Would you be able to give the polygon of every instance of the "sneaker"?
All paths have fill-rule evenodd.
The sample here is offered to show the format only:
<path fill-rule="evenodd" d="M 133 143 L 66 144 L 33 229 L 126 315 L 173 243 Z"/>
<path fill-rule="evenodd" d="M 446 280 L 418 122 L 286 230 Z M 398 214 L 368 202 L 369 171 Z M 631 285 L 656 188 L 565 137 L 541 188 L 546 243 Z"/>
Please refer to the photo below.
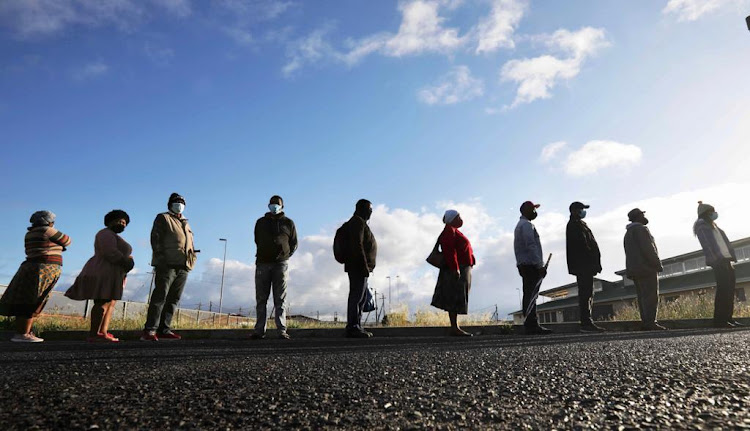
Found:
<path fill-rule="evenodd" d="M 175 333 L 170 330 L 168 330 L 168 331 L 160 333 L 157 336 L 159 340 L 166 341 L 176 341 L 181 340 L 181 336 Z"/>
<path fill-rule="evenodd" d="M 261 340 L 266 338 L 266 336 L 267 335 L 255 332 L 254 333 L 250 335 L 250 339 L 255 340 Z"/>
<path fill-rule="evenodd" d="M 152 331 L 144 330 L 140 338 L 141 341 L 158 341 L 159 337 L 157 336 L 155 331 Z"/>
<path fill-rule="evenodd" d="M 291 338 L 287 332 L 285 331 L 283 331 L 279 333 L 279 339 L 290 340 Z"/>
<path fill-rule="evenodd" d="M 726 321 L 722 322 L 714 322 L 713 327 L 718 328 L 732 328 L 736 326 L 733 323 Z"/>
<path fill-rule="evenodd" d="M 372 333 L 363 330 L 359 330 L 353 329 L 355 330 L 346 330 L 345 335 L 345 337 L 350 338 L 368 338 L 372 337 Z"/>
<path fill-rule="evenodd" d="M 13 336 L 13 337 L 9 340 L 13 342 L 30 343 L 36 343 L 45 341 L 41 338 L 37 337 L 32 333 L 31 332 L 27 334 L 17 334 Z"/>
<path fill-rule="evenodd" d="M 736 327 L 742 327 L 746 326 L 745 324 L 741 323 L 736 320 L 731 320 L 730 323 L 734 325 Z"/>
<path fill-rule="evenodd" d="M 580 327 L 580 331 L 583 332 L 603 332 L 606 330 L 605 329 L 592 323 L 588 323 L 590 324 L 582 324 Z"/>
<path fill-rule="evenodd" d="M 664 330 L 668 330 L 669 329 L 657 323 L 652 323 L 654 324 L 644 325 L 641 330 L 648 331 Z"/>
<path fill-rule="evenodd" d="M 541 326 L 532 326 L 530 327 L 526 327 L 525 329 L 525 333 L 531 335 L 540 335 L 549 334 L 553 331 L 549 329 Z"/>

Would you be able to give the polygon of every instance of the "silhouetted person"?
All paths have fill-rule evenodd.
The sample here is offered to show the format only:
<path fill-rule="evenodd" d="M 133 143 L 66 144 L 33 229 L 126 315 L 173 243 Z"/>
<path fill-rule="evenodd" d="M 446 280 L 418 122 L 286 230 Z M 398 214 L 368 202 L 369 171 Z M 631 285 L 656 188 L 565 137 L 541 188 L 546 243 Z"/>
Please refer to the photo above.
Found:
<path fill-rule="evenodd" d="M 650 222 L 645 216 L 645 212 L 636 208 L 628 212 L 628 219 L 632 222 L 627 225 L 624 240 L 624 245 L 626 260 L 626 276 L 634 282 L 636 290 L 643 330 L 665 330 L 664 326 L 658 324 L 656 319 L 659 299 L 659 290 L 658 273 L 663 271 L 662 265 L 654 239 L 646 225 Z"/>
<path fill-rule="evenodd" d="M 180 336 L 171 330 L 171 321 L 176 310 L 189 274 L 196 261 L 196 253 L 193 242 L 193 233 L 183 213 L 185 208 L 185 199 L 177 193 L 172 193 L 168 200 L 168 211 L 157 215 L 154 221 L 151 233 L 151 244 L 153 253 L 151 265 L 155 268 L 155 286 L 150 298 L 144 330 L 141 340 L 146 341 L 171 340 L 180 340 Z"/>
<path fill-rule="evenodd" d="M 514 249 L 518 271 L 523 281 L 523 295 L 522 306 L 525 318 L 524 325 L 526 332 L 532 334 L 540 334 L 552 331 L 539 325 L 538 320 L 536 302 L 541 281 L 546 275 L 546 269 L 544 265 L 540 238 L 535 227 L 531 222 L 537 218 L 537 209 L 540 205 L 527 201 L 520 206 L 521 217 L 514 230 Z"/>
<path fill-rule="evenodd" d="M 570 217 L 566 230 L 566 249 L 567 263 L 569 274 L 575 275 L 577 280 L 581 331 L 594 332 L 599 332 L 605 330 L 594 324 L 592 318 L 593 292 L 594 276 L 602 271 L 600 250 L 591 230 L 583 220 L 586 216 L 586 210 L 591 206 L 575 201 L 569 207 Z"/>
<path fill-rule="evenodd" d="M 254 231 L 255 242 L 257 247 L 255 282 L 257 319 L 253 339 L 265 338 L 267 318 L 267 302 L 271 291 L 273 291 L 274 313 L 276 325 L 281 339 L 289 339 L 286 323 L 286 305 L 288 270 L 288 261 L 297 249 L 298 244 L 295 223 L 283 213 L 284 206 L 282 197 L 276 195 L 271 197 L 268 205 L 269 211 L 262 217 L 257 220 Z"/>
<path fill-rule="evenodd" d="M 463 226 L 463 221 L 457 210 L 447 210 L 444 215 L 443 220 L 445 227 L 439 238 L 444 260 L 444 266 L 440 270 L 431 305 L 448 312 L 451 325 L 450 336 L 472 336 L 472 334 L 461 329 L 457 322 L 457 314 L 468 314 L 468 298 L 471 287 L 471 270 L 476 261 L 470 242 L 458 229 Z"/>
<path fill-rule="evenodd" d="M 361 199 L 356 203 L 354 215 L 346 223 L 347 241 L 345 265 L 345 271 L 348 275 L 350 285 L 348 299 L 346 336 L 354 338 L 365 338 L 372 337 L 372 333 L 363 329 L 361 322 L 362 310 L 366 300 L 366 292 L 369 274 L 376 266 L 377 244 L 374 236 L 367 223 L 371 216 L 373 211 L 371 202 L 365 199 Z"/>
<path fill-rule="evenodd" d="M 698 237 L 706 258 L 706 265 L 712 267 L 716 281 L 714 316 L 714 327 L 726 327 L 743 326 L 733 319 L 733 312 L 736 278 L 733 262 L 737 261 L 735 252 L 725 233 L 715 223 L 718 215 L 713 206 L 699 202 L 698 209 L 698 217 L 693 228 L 694 234 Z"/>

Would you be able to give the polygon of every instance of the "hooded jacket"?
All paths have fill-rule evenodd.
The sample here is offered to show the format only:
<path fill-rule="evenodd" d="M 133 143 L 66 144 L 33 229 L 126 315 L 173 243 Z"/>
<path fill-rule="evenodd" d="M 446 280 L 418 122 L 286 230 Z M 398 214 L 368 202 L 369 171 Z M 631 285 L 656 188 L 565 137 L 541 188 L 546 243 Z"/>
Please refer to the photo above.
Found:
<path fill-rule="evenodd" d="M 628 278 L 633 278 L 649 276 L 657 273 L 663 270 L 654 239 L 647 227 L 643 223 L 632 222 L 626 226 L 626 233 L 624 237 L 624 246 L 626 258 L 626 274 Z"/>
<path fill-rule="evenodd" d="M 155 267 L 158 266 L 166 266 L 173 268 L 192 270 L 196 260 L 196 254 L 194 249 L 193 234 L 186 218 L 171 212 L 159 213 L 154 221 L 151 233 L 152 259 L 151 265 Z"/>
<path fill-rule="evenodd" d="M 707 266 L 713 266 L 724 261 L 737 261 L 736 255 L 734 250 L 724 231 L 714 224 L 706 222 L 704 219 L 700 218 L 694 223 L 694 232 L 699 240 L 705 256 Z"/>
<path fill-rule="evenodd" d="M 566 229 L 566 248 L 567 262 L 569 274 L 576 275 L 594 275 L 602 272 L 600 250 L 591 230 L 583 220 L 577 217 L 571 216 Z"/>
<path fill-rule="evenodd" d="M 283 213 L 275 214 L 267 212 L 264 216 L 258 219 L 255 226 L 254 233 L 255 242 L 257 247 L 256 258 L 256 263 L 274 263 L 286 261 L 293 255 L 298 246 L 298 242 L 296 228 L 294 222 Z"/>
<path fill-rule="evenodd" d="M 359 273 L 366 275 L 373 271 L 376 265 L 377 245 L 375 238 L 364 218 L 355 213 L 347 223 L 347 236 L 348 240 L 347 255 L 345 263 L 345 272 Z"/>

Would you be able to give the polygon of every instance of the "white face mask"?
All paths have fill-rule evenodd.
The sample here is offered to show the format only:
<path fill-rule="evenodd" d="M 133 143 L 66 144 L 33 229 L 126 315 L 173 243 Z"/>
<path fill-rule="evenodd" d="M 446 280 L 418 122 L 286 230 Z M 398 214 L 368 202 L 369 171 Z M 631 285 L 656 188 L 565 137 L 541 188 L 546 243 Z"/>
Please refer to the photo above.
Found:
<path fill-rule="evenodd" d="M 180 214 L 184 211 L 185 207 L 185 204 L 176 202 L 175 202 L 170 205 L 170 210 L 175 213 Z"/>
<path fill-rule="evenodd" d="M 269 204 L 268 207 L 271 213 L 275 214 L 279 214 L 280 213 L 282 209 L 282 205 L 276 204 Z"/>

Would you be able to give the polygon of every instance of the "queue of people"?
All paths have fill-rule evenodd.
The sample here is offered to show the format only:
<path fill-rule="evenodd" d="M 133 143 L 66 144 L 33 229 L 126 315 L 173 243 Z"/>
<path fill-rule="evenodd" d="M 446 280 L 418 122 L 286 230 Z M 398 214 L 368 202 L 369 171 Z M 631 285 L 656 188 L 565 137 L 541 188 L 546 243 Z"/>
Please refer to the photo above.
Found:
<path fill-rule="evenodd" d="M 198 252 L 194 247 L 193 233 L 183 213 L 186 205 L 185 197 L 173 192 L 167 202 L 168 211 L 156 215 L 151 232 L 152 260 L 155 276 L 155 288 L 150 297 L 141 341 L 180 340 L 180 336 L 172 330 L 171 322 Z M 56 215 L 49 211 L 36 211 L 31 217 L 25 240 L 26 257 L 0 300 L 0 315 L 15 316 L 17 332 L 11 342 L 43 342 L 32 331 L 33 321 L 40 314 L 61 274 L 62 254 L 71 243 L 71 238 L 54 228 Z M 132 248 L 120 235 L 131 221 L 126 211 L 114 210 L 104 216 L 104 228 L 95 235 L 94 253 L 64 295 L 74 300 L 93 300 L 89 342 L 120 342 L 108 330 L 116 301 L 122 298 L 128 274 L 134 267 Z M 288 275 L 288 262 L 298 247 L 295 223 L 284 214 L 284 200 L 275 194 L 269 201 L 268 210 L 255 224 L 254 235 L 257 249 L 255 281 L 257 322 L 251 339 L 266 338 L 267 302 L 273 292 L 274 313 L 279 339 L 290 339 L 286 323 Z M 343 264 L 349 280 L 345 337 L 368 338 L 373 336 L 361 324 L 362 313 L 369 296 L 368 279 L 376 265 L 377 243 L 368 223 L 373 213 L 372 202 L 362 198 L 356 203 L 354 214 L 336 233 L 334 240 L 334 257 Z M 465 223 L 458 211 L 449 208 L 443 216 L 444 228 L 436 242 L 437 262 L 439 272 L 431 305 L 447 312 L 450 320 L 450 336 L 473 336 L 458 326 L 458 315 L 467 314 L 473 266 L 477 263 L 470 241 L 459 229 Z M 665 330 L 657 321 L 659 288 L 658 273 L 663 270 L 656 245 L 643 210 L 636 208 L 629 212 L 623 243 L 626 257 L 626 275 L 635 285 L 643 330 Z M 724 328 L 742 325 L 733 318 L 736 255 L 725 233 L 716 224 L 718 214 L 713 206 L 699 202 L 697 219 L 693 228 L 716 279 L 714 326 Z M 584 220 L 590 206 L 577 201 L 569 206 L 570 218 L 566 228 L 566 251 L 568 272 L 577 278 L 581 332 L 600 332 L 605 330 L 593 322 L 592 315 L 594 276 L 602 271 L 600 250 L 593 233 Z M 522 279 L 524 327 L 528 334 L 545 334 L 552 331 L 539 324 L 536 303 L 549 260 L 545 264 L 540 235 L 534 225 L 540 205 L 526 200 L 520 207 L 520 218 L 514 230 L 514 250 L 517 269 Z"/>

